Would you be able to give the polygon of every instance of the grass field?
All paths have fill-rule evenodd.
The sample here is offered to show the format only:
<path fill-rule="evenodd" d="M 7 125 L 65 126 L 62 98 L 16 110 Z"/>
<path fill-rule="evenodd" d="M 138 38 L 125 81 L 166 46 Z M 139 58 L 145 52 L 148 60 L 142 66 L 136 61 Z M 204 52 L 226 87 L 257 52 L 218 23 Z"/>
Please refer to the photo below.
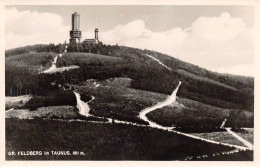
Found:
<path fill-rule="evenodd" d="M 7 96 L 9 97 L 5 97 L 5 110 L 12 108 L 19 107 L 21 107 L 25 105 L 32 97 L 31 95 L 25 95 L 23 96 L 19 96 L 13 97 Z"/>
<path fill-rule="evenodd" d="M 16 109 L 5 114 L 6 118 L 18 118 L 23 119 L 40 118 L 60 118 L 64 119 L 69 118 L 76 118 L 78 115 L 77 110 L 74 108 L 76 107 L 68 106 L 52 106 L 48 107 L 41 107 L 33 111 L 29 111 L 28 109 Z"/>
<path fill-rule="evenodd" d="M 67 121 L 72 121 L 79 120 L 87 122 L 85 121 L 91 121 L 108 122 L 108 120 L 104 118 L 98 118 L 90 116 L 91 117 L 87 117 L 80 115 L 78 109 L 74 106 L 51 106 L 49 107 L 41 107 L 31 111 L 28 109 L 16 109 L 5 113 L 5 117 L 8 118 L 30 119 L 42 119 L 42 118 L 46 119 L 57 120 L 57 119 Z"/>
<path fill-rule="evenodd" d="M 79 85 L 74 85 L 76 91 L 77 91 L 81 94 L 85 94 L 96 97 L 95 99 L 89 103 L 90 109 L 90 113 L 99 116 L 107 117 L 111 117 L 122 120 L 127 121 L 145 124 L 148 123 L 137 117 L 140 111 L 146 108 L 155 104 L 160 101 L 164 100 L 167 96 L 163 94 L 133 89 L 128 87 L 131 83 L 131 80 L 128 78 L 116 78 L 114 79 L 110 79 L 102 81 L 94 80 L 89 80 Z M 98 84 L 100 85 L 98 87 L 94 86 Z"/>
<path fill-rule="evenodd" d="M 34 151 L 59 151 L 63 150 L 70 151 L 81 151 L 86 154 L 83 156 L 11 156 L 6 156 L 6 160 L 31 160 L 35 159 L 40 160 L 54 159 L 67 160 L 79 159 L 86 160 L 181 160 L 188 156 L 192 156 L 217 152 L 231 150 L 232 148 L 208 143 L 189 138 L 173 133 L 149 128 L 120 124 L 100 124 L 80 122 L 64 122 L 38 119 L 32 120 L 6 119 L 6 151 L 19 151 L 23 150 Z"/>

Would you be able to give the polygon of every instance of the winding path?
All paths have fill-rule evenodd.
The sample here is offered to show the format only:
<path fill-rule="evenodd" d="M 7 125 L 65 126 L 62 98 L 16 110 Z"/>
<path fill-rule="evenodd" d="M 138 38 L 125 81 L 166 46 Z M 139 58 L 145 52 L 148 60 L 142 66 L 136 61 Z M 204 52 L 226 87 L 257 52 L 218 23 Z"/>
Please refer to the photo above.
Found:
<path fill-rule="evenodd" d="M 145 127 L 148 125 L 144 125 L 131 122 L 119 120 L 117 119 L 107 118 L 93 115 L 89 113 L 90 109 L 89 105 L 88 104 L 96 98 L 94 96 L 90 96 L 92 97 L 90 101 L 86 102 L 82 101 L 80 98 L 80 94 L 74 91 L 75 97 L 76 95 L 77 103 L 77 107 L 79 111 L 79 115 L 80 114 L 87 117 L 91 116 L 97 118 L 103 119 L 107 119 L 108 121 L 108 123 L 119 123 L 131 125 L 137 126 L 141 126 Z M 107 122 L 93 121 L 82 121 L 85 122 L 101 123 L 105 123 Z M 72 120 L 70 121 L 74 121 L 76 120 Z M 79 121 L 81 120 L 77 120 L 75 121 Z M 59 118 L 58 120 L 60 120 Z"/>
<path fill-rule="evenodd" d="M 154 122 L 149 120 L 146 116 L 146 114 L 150 112 L 163 107 L 171 104 L 175 102 L 176 100 L 176 95 L 180 85 L 181 85 L 181 81 L 179 81 L 179 83 L 176 89 L 172 92 L 171 96 L 167 98 L 164 102 L 160 102 L 157 104 L 151 107 L 147 108 L 143 110 L 139 113 L 139 117 L 145 121 L 148 122 L 151 127 L 159 128 L 160 129 L 169 130 L 173 128 L 174 127 L 166 127 L 159 125 L 158 124 Z"/>
<path fill-rule="evenodd" d="M 248 141 L 241 137 L 231 130 L 231 128 L 225 128 L 227 131 L 228 132 L 234 136 L 234 137 L 240 141 L 251 150 L 253 150 L 253 145 Z"/>
<path fill-rule="evenodd" d="M 156 128 L 164 130 L 169 131 L 195 139 L 203 141 L 210 143 L 222 145 L 226 146 L 233 147 L 240 150 L 252 150 L 252 148 L 250 147 L 245 147 L 231 144 L 225 143 L 203 138 L 189 134 L 181 132 L 174 130 L 174 127 L 168 127 L 162 126 L 150 120 L 146 117 L 146 114 L 157 109 L 164 107 L 171 104 L 175 102 L 177 97 L 176 96 L 178 90 L 181 84 L 181 82 L 180 80 L 178 85 L 171 95 L 166 100 L 155 105 L 147 108 L 143 110 L 139 113 L 139 117 L 143 120 L 149 123 L 149 127 Z M 77 102 L 81 103 L 80 106 L 86 106 L 86 107 L 89 113 L 89 109 L 88 102 L 86 103 L 80 100 L 80 97 L 77 97 Z M 122 123 L 124 124 L 139 125 L 137 124 L 125 121 L 118 120 L 114 120 L 115 123 Z M 78 107 L 80 111 L 78 112 L 82 113 L 86 112 L 83 110 L 86 110 L 81 108 L 83 107 Z M 110 123 L 111 121 L 112 123 L 112 118 L 108 118 Z M 99 118 L 105 118 L 103 117 L 96 117 Z M 93 97 L 92 100 L 94 100 Z"/>
<path fill-rule="evenodd" d="M 172 71 L 172 69 L 164 64 L 158 59 L 157 59 L 154 57 L 148 54 L 145 55 L 151 58 L 157 62 L 164 67 L 169 70 Z"/>
<path fill-rule="evenodd" d="M 195 139 L 203 141 L 210 143 L 217 144 L 225 145 L 226 146 L 233 147 L 237 149 L 244 150 L 253 150 L 252 144 L 251 146 L 250 143 L 243 140 L 243 138 L 239 136 L 239 139 L 237 136 L 236 138 L 244 143 L 247 147 L 240 146 L 216 141 L 203 138 L 189 134 L 177 131 L 172 128 L 174 127 L 165 127 L 158 124 L 154 122 L 149 120 L 146 116 L 148 113 L 157 109 L 171 104 L 175 102 L 176 100 L 176 95 L 178 90 L 181 83 L 181 81 L 179 81 L 179 84 L 173 92 L 172 95 L 163 102 L 161 102 L 151 107 L 147 108 L 140 112 L 139 117 L 145 121 L 148 122 L 151 127 L 157 128 L 174 132 L 175 133 L 179 134 Z M 156 61 L 164 67 L 168 69 L 168 70 L 172 70 L 167 66 L 165 65 L 159 60 L 150 55 L 147 54 L 147 56 L 148 56 Z M 225 124 L 226 120 L 224 120 L 223 124 Z"/>
<path fill-rule="evenodd" d="M 48 69 L 42 72 L 43 73 L 49 73 L 62 72 L 68 70 L 79 68 L 79 66 L 73 65 L 68 66 L 64 67 L 57 67 L 57 65 L 56 65 L 58 57 L 62 58 L 61 57 L 63 56 L 63 52 L 62 54 L 57 54 L 59 55 L 55 56 L 53 62 L 52 61 L 52 66 Z M 67 46 L 65 46 L 64 54 L 65 53 L 67 52 Z"/>
<path fill-rule="evenodd" d="M 163 102 L 161 102 L 151 107 L 147 108 L 140 112 L 139 117 L 145 121 L 148 122 L 151 127 L 156 128 L 157 128 L 169 131 L 182 135 L 195 139 L 203 141 L 210 143 L 222 145 L 232 147 L 236 148 L 235 149 L 230 151 L 225 151 L 216 153 L 209 155 L 203 155 L 194 157 L 192 156 L 185 158 L 185 160 L 191 160 L 195 158 L 199 159 L 206 158 L 210 156 L 216 156 L 228 154 L 232 154 L 238 152 L 240 151 L 238 150 L 253 150 L 253 145 L 244 139 L 233 132 L 229 129 L 226 130 L 239 140 L 244 143 L 247 147 L 240 146 L 216 141 L 203 138 L 189 134 L 180 132 L 173 129 L 173 127 L 165 127 L 158 124 L 150 120 L 146 117 L 146 114 L 157 109 L 171 104 L 175 102 L 176 100 L 176 95 L 178 90 L 181 83 L 181 81 L 179 81 L 179 85 L 177 87 L 173 92 L 171 96 Z M 152 56 L 147 54 L 147 56 L 158 62 L 161 65 L 167 69 L 171 71 L 171 69 L 160 61 Z M 225 124 L 226 122 L 226 118 L 221 125 L 222 128 Z"/>
<path fill-rule="evenodd" d="M 74 92 L 74 93 L 76 97 L 77 103 L 77 107 L 79 111 L 79 115 L 80 114 L 87 117 L 91 115 L 89 113 L 90 109 L 88 105 L 88 103 L 83 102 L 80 98 L 80 94 L 76 92 Z"/>
<path fill-rule="evenodd" d="M 57 61 L 59 55 L 61 55 L 63 54 L 60 54 L 55 57 L 53 63 L 52 61 L 52 66 L 48 69 L 42 72 L 43 73 L 49 73 L 57 69 L 56 65 Z M 62 56 L 60 56 L 60 57 L 61 57 Z"/>

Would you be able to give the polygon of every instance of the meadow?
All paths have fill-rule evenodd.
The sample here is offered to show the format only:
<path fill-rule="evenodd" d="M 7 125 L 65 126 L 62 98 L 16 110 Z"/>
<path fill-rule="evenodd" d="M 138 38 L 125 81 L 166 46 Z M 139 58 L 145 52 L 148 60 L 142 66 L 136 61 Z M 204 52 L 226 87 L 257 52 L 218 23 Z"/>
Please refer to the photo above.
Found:
<path fill-rule="evenodd" d="M 177 134 L 160 130 L 121 124 L 100 124 L 81 122 L 76 122 L 56 121 L 36 119 L 30 120 L 6 119 L 6 151 L 12 150 L 15 151 L 22 150 L 53 151 L 59 151 L 63 150 L 70 151 L 81 151 L 86 154 L 83 156 L 11 156 L 6 156 L 7 161 L 8 160 L 16 159 L 15 160 L 65 160 L 182 160 L 186 157 L 204 154 L 210 154 L 216 152 L 232 150 L 233 148 L 204 142 L 185 137 Z"/>

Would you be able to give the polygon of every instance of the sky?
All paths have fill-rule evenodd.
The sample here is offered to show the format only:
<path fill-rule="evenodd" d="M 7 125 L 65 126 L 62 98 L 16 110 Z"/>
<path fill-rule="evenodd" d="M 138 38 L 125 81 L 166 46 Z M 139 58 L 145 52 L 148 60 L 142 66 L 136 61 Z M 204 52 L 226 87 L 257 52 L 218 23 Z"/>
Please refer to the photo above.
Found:
<path fill-rule="evenodd" d="M 77 11 L 80 15 L 80 28 L 82 32 L 83 39 L 90 38 L 94 38 L 94 28 L 99 27 L 99 39 L 106 44 L 116 44 L 144 49 L 148 49 L 164 53 L 184 61 L 218 72 L 249 76 L 253 76 L 254 54 L 254 8 L 250 6 L 155 6 L 83 6 L 27 6 L 20 6 L 7 6 L 5 10 L 5 43 L 6 49 L 35 44 L 63 43 L 65 40 L 69 42 L 69 32 L 71 29 L 71 14 Z"/>

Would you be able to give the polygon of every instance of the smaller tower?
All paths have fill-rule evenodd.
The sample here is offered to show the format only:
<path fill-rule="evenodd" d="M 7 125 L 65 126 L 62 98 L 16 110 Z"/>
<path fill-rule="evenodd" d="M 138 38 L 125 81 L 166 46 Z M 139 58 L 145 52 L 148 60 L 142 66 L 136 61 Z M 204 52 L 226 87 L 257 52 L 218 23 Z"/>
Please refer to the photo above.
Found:
<path fill-rule="evenodd" d="M 98 28 L 96 28 L 94 32 L 95 32 L 95 38 L 98 42 L 98 31 L 99 33 Z"/>

